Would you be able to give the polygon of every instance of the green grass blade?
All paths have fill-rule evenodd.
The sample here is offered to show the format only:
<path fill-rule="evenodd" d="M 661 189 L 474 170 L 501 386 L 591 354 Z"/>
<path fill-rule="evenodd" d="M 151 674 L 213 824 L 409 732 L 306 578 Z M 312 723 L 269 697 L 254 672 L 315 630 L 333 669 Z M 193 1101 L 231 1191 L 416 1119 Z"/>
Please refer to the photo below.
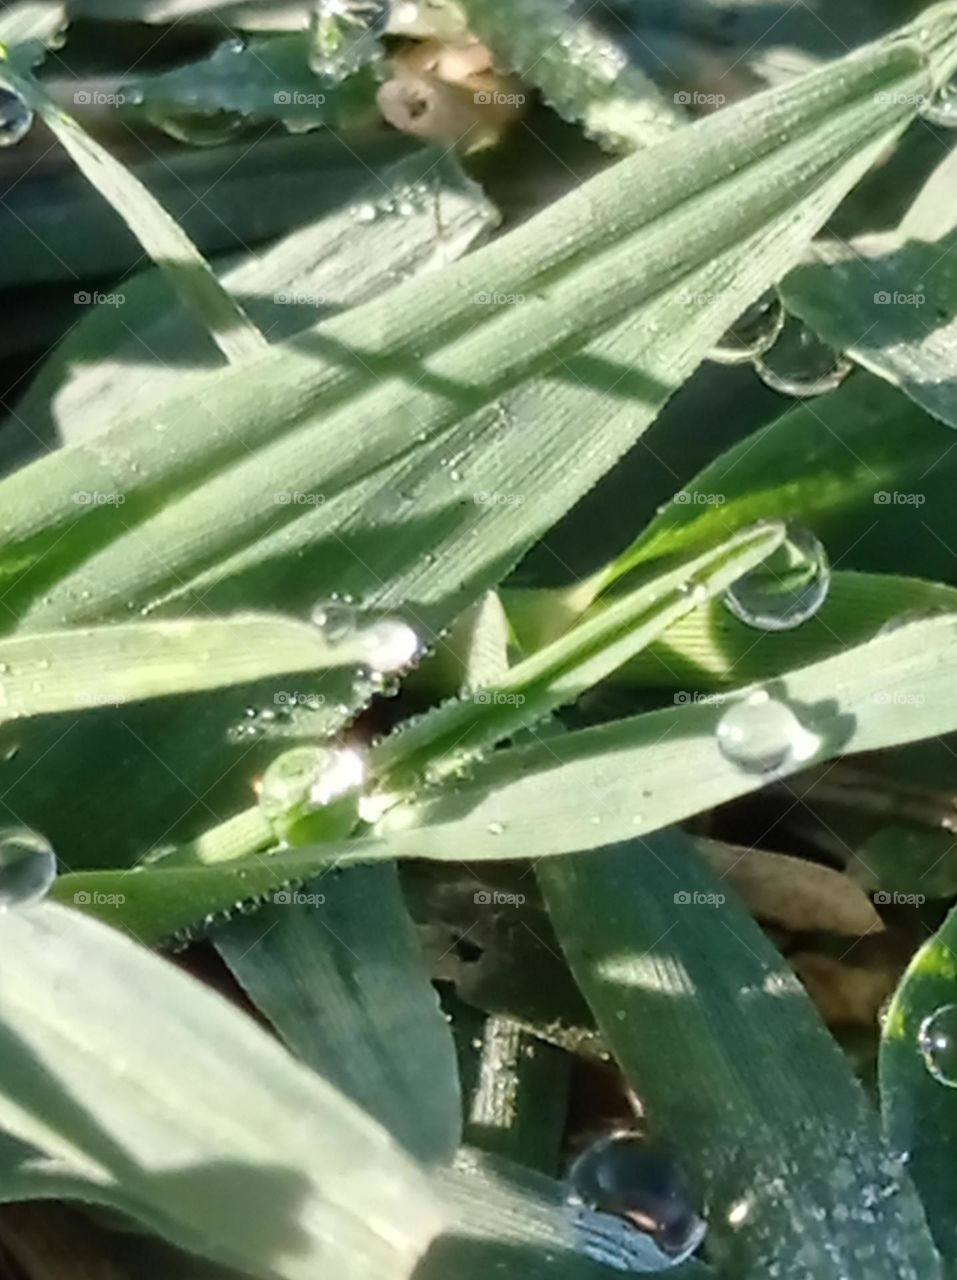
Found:
<path fill-rule="evenodd" d="M 416 1166 L 404 1156 L 382 1129 L 333 1088 L 299 1065 L 251 1020 L 198 983 L 117 933 L 52 904 L 4 913 L 0 929 L 0 1023 L 4 1048 L 0 1058 L 0 1126 L 49 1154 L 114 1178 L 145 1219 L 181 1245 L 258 1275 L 292 1280 L 326 1270 L 349 1280 L 386 1280 L 409 1275 L 440 1223 L 435 1201 Z"/>
<path fill-rule="evenodd" d="M 623 53 L 619 44 L 591 11 L 575 11 L 563 0 L 468 0 L 464 6 L 471 29 L 493 50 L 497 65 L 517 73 L 525 83 L 538 88 L 547 103 L 565 120 L 581 122 L 586 134 L 610 151 L 625 152 L 664 141 L 685 122 L 685 111 L 655 83 L 654 79 Z"/>
<path fill-rule="evenodd" d="M 242 858 L 213 867 L 155 870 L 148 873 L 96 872 L 65 876 L 56 889 L 67 901 L 82 893 L 79 905 L 98 910 L 90 894 L 121 892 L 125 902 L 98 907 L 104 918 L 154 940 L 183 929 L 206 913 L 305 879 L 331 863 L 410 857 L 473 862 L 511 858 L 535 859 L 592 848 L 650 832 L 749 793 L 778 778 L 840 754 L 873 750 L 950 732 L 957 726 L 957 634 L 953 617 L 942 616 L 915 623 L 804 668 L 785 673 L 769 685 L 769 692 L 788 706 L 819 743 L 813 755 L 787 763 L 775 774 L 746 771 L 722 755 L 714 732 L 724 712 L 742 693 L 689 703 L 494 753 L 464 780 L 390 809 L 374 834 L 348 841 L 278 852 L 267 858 Z M 252 817 L 243 831 L 247 853 L 270 842 L 265 819 Z"/>
<path fill-rule="evenodd" d="M 957 426 L 957 413 L 951 380 L 957 348 L 957 320 L 952 319 L 957 295 L 957 270 L 951 253 L 957 244 L 957 232 L 952 232 L 930 245 L 891 234 L 858 238 L 845 245 L 823 245 L 816 253 L 817 260 L 794 269 L 781 284 L 781 291 L 788 308 L 831 345 L 903 391 L 928 412 L 951 427 Z"/>
<path fill-rule="evenodd" d="M 928 1071 L 919 1044 L 923 1022 L 943 1006 L 957 1004 L 957 913 L 952 911 L 936 934 L 915 953 L 889 1007 L 883 1023 L 879 1063 L 882 1110 L 889 1144 L 908 1161 L 909 1172 L 922 1196 L 930 1227 L 951 1275 L 957 1267 L 957 1227 L 952 1210 L 957 1183 L 957 1094 Z"/>
<path fill-rule="evenodd" d="M 324 638 L 318 628 L 298 620 L 263 614 L 247 614 L 225 619 L 139 622 L 9 637 L 0 641 L 0 720 L 124 703 L 245 683 L 266 676 L 360 665 L 369 657 L 369 646 L 359 633 L 333 644 Z"/>
<path fill-rule="evenodd" d="M 662 832 L 649 839 L 541 865 L 538 872 L 562 946 L 615 1056 L 642 1102 L 649 1131 L 673 1147 L 709 1212 L 708 1255 L 721 1275 L 748 1280 L 775 1274 L 783 1280 L 842 1280 L 851 1275 L 916 1280 L 940 1276 L 939 1265 L 913 1185 L 882 1145 L 877 1119 L 846 1061 L 783 959 L 722 881 L 712 875 L 683 834 Z"/>
<path fill-rule="evenodd" d="M 226 359 L 236 364 L 247 362 L 267 348 L 264 338 L 218 281 L 209 266 L 182 229 L 126 167 L 113 158 L 107 150 L 83 131 L 67 113 L 57 106 L 34 77 L 3 60 L 0 75 L 46 123 L 84 175 L 118 211 L 153 260 L 163 267 L 176 291 L 213 337 Z"/>
<path fill-rule="evenodd" d="M 385 790 L 401 790 L 455 775 L 498 742 L 536 724 L 552 710 L 568 704 L 626 662 L 673 623 L 763 561 L 780 545 L 784 526 L 772 525 L 745 533 L 633 591 L 513 668 L 502 678 L 461 701 L 447 703 L 384 741 L 371 755 L 371 771 Z"/>
<path fill-rule="evenodd" d="M 449 1163 L 461 1139 L 461 1104 L 452 1038 L 425 970 L 417 937 L 404 906 L 395 867 L 381 866 L 334 872 L 306 884 L 300 902 L 287 892 L 274 897 L 252 917 L 240 917 L 214 930 L 213 942 L 243 988 L 295 1054 L 377 1120 L 419 1161 Z"/>
<path fill-rule="evenodd" d="M 324 317 L 376 297 L 403 278 L 433 266 L 451 263 L 497 222 L 498 214 L 454 158 L 429 147 L 401 157 L 402 143 L 393 148 L 400 158 L 379 166 L 352 194 L 346 208 L 335 207 L 286 235 L 275 244 L 228 267 L 218 266 L 224 287 L 238 299 L 272 344 L 285 340 Z M 134 416 L 147 398 L 158 404 L 193 378 L 198 388 L 204 387 L 203 372 L 221 365 L 220 355 L 203 327 L 171 294 L 161 270 L 155 269 L 123 282 L 123 307 L 97 306 L 69 331 L 16 406 L 16 416 L 5 429 L 15 432 L 18 424 L 44 438 L 51 434 L 68 444 L 104 431 L 112 420 Z M 361 221 L 357 210 L 377 212 L 388 200 L 402 206 L 402 213 Z M 263 175 L 264 185 L 275 180 L 273 174 Z M 329 158 L 318 154 L 316 164 Z"/>
<path fill-rule="evenodd" d="M 632 156 L 499 241 L 448 269 L 405 284 L 319 329 L 306 350 L 269 352 L 255 367 L 211 375 L 205 394 L 157 405 L 145 421 L 122 423 L 89 445 L 62 451 L 0 485 L 8 532 L 0 552 L 0 572 L 18 577 L 8 602 L 38 624 L 44 612 L 86 618 L 201 592 L 220 607 L 239 590 L 252 603 L 266 562 L 275 584 L 277 560 L 288 568 L 287 592 L 331 559 L 319 546 L 335 530 L 357 581 L 347 589 L 374 602 L 385 579 L 389 594 L 447 596 L 454 581 L 459 608 L 464 580 L 483 590 L 537 537 L 630 446 L 743 306 L 789 267 L 836 204 L 911 116 L 904 100 L 928 88 L 936 69 L 916 42 L 903 38 L 865 50 L 789 89 L 772 92 L 684 130 L 666 147 Z M 383 522 L 404 521 L 413 508 L 432 545 L 441 542 L 447 574 L 423 573 L 419 551 L 390 532 L 377 574 L 359 575 L 349 543 L 380 541 Z M 121 490 L 129 495 L 123 526 L 108 516 L 85 521 L 67 548 L 56 544 L 65 518 L 64 487 Z M 293 513 L 277 530 L 274 493 L 294 488 L 326 494 L 323 509 Z M 521 493 L 522 507 L 459 503 L 460 495 Z M 492 291 L 526 297 L 522 305 L 476 305 Z M 447 475 L 438 471 L 440 458 L 456 458 Z M 484 535 L 478 548 L 469 533 L 481 522 Z M 706 306 L 687 304 L 688 296 L 714 299 Z M 135 559 L 126 537 L 135 524 Z M 582 429 L 596 425 L 583 450 Z"/>

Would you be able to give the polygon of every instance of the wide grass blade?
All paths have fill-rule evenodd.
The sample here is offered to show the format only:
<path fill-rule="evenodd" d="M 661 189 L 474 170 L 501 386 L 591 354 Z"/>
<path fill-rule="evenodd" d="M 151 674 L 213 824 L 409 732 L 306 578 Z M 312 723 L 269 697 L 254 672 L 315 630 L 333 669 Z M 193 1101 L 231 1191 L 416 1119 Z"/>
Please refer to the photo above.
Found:
<path fill-rule="evenodd" d="M 917 1280 L 940 1276 L 939 1263 L 912 1184 L 882 1143 L 877 1120 L 843 1055 L 820 1021 L 793 973 L 722 880 L 714 878 L 683 834 L 661 832 L 652 838 L 540 865 L 537 871 L 563 948 L 614 1054 L 640 1099 L 649 1131 L 674 1149 L 708 1210 L 708 1255 L 722 1276 L 753 1280 L 773 1274 L 784 1280 L 841 1280 L 850 1275 Z"/>
<path fill-rule="evenodd" d="M 383 866 L 336 871 L 308 883 L 301 892 L 280 891 L 252 917 L 240 917 L 216 929 L 212 940 L 242 987 L 295 1054 L 376 1119 L 418 1160 L 434 1163 L 449 1163 L 461 1139 L 461 1106 L 453 1041 L 424 967 L 418 940 L 405 908 L 395 867 Z"/>
<path fill-rule="evenodd" d="M 267 615 L 248 614 L 226 619 L 153 621 L 16 636 L 0 640 L 0 720 L 118 704 L 245 683 L 266 676 L 360 665 L 369 659 L 369 645 L 360 632 L 335 643 L 325 639 L 319 628 L 297 620 Z"/>
<path fill-rule="evenodd" d="M 881 1103 L 889 1145 L 908 1162 L 909 1172 L 922 1196 L 930 1227 L 951 1275 L 957 1267 L 957 1226 L 953 1213 L 954 1194 L 957 1189 L 957 1095 L 954 1090 L 953 1037 L 954 1016 L 950 1020 L 950 1042 L 940 1052 L 943 1059 L 942 1077 L 929 1071 L 921 1047 L 922 1034 L 927 1038 L 926 1023 L 939 1009 L 957 1011 L 957 913 L 952 911 L 938 931 L 915 953 L 887 1011 L 882 1027 L 880 1058 Z M 948 1030 L 945 1024 L 940 1033 L 946 1037 Z"/>
<path fill-rule="evenodd" d="M 350 1280 L 386 1280 L 409 1275 L 441 1221 L 435 1201 L 418 1170 L 379 1126 L 336 1090 L 293 1060 L 246 1016 L 193 980 L 117 933 L 53 904 L 6 911 L 0 921 L 0 1004 L 0 1127 L 52 1156 L 122 1187 L 120 1204 L 180 1245 L 257 1275 L 293 1280 L 327 1270 Z"/>

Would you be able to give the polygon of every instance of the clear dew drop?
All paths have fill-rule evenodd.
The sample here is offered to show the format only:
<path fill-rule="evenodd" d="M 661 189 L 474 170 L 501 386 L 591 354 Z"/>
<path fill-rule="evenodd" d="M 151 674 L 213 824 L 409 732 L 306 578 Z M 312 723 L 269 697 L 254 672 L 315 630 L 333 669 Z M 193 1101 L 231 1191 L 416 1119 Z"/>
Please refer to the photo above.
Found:
<path fill-rule="evenodd" d="M 267 818 L 280 816 L 294 808 L 303 808 L 306 812 L 325 806 L 349 792 L 360 788 L 364 778 L 364 763 L 359 753 L 349 748 L 305 746 L 282 753 L 265 771 L 259 784 L 259 804 Z"/>
<path fill-rule="evenodd" d="M 682 1170 L 671 1156 L 639 1134 L 619 1133 L 595 1142 L 578 1157 L 570 1170 L 568 1182 L 568 1203 L 616 1217 L 649 1236 L 668 1257 L 676 1261 L 686 1257 L 699 1246 L 707 1226 L 696 1213 L 689 1186 Z"/>
<path fill-rule="evenodd" d="M 752 628 L 763 631 L 784 631 L 798 627 L 817 613 L 827 597 L 831 580 L 831 571 L 827 554 L 820 540 L 809 530 L 789 525 L 784 543 L 765 561 L 738 579 L 722 596 L 723 605 L 738 619 Z"/>
<path fill-rule="evenodd" d="M 949 1088 L 957 1088 L 957 1004 L 951 1003 L 941 1007 L 924 1019 L 918 1031 L 918 1045 L 926 1067 L 935 1080 Z"/>
<path fill-rule="evenodd" d="M 804 727 L 790 708 L 762 689 L 727 708 L 718 723 L 716 733 L 718 748 L 727 760 L 748 773 L 772 773 L 809 760 L 820 747 L 820 739 Z"/>
<path fill-rule="evenodd" d="M 798 398 L 811 398 L 837 389 L 853 368 L 853 362 L 823 342 L 800 321 L 788 317 L 774 345 L 753 360 L 753 367 L 766 386 L 782 395 Z"/>
<path fill-rule="evenodd" d="M 29 131 L 33 123 L 34 113 L 20 95 L 6 88 L 0 88 L 0 146 L 11 146 L 21 141 Z"/>
<path fill-rule="evenodd" d="M 420 653 L 421 643 L 417 634 L 407 623 L 400 619 L 384 618 L 362 629 L 358 637 L 365 652 L 365 658 L 371 672 L 381 676 L 406 669 Z"/>
<path fill-rule="evenodd" d="M 25 828 L 2 828 L 0 832 L 0 910 L 33 904 L 45 898 L 56 878 L 57 870 L 56 857 L 50 844 L 41 836 Z"/>
<path fill-rule="evenodd" d="M 236 136 L 245 126 L 247 120 L 239 113 L 220 109 L 194 110 L 150 108 L 145 115 L 151 124 L 178 142 L 197 147 L 218 146 Z"/>
<path fill-rule="evenodd" d="M 745 363 L 769 350 L 780 335 L 785 324 L 786 314 L 779 296 L 774 289 L 763 295 L 742 314 L 725 334 L 718 345 L 709 354 L 709 360 L 729 364 Z"/>
<path fill-rule="evenodd" d="M 358 622 L 358 613 L 353 604 L 334 598 L 316 604 L 311 613 L 311 620 L 329 643 L 339 643 L 356 632 Z"/>

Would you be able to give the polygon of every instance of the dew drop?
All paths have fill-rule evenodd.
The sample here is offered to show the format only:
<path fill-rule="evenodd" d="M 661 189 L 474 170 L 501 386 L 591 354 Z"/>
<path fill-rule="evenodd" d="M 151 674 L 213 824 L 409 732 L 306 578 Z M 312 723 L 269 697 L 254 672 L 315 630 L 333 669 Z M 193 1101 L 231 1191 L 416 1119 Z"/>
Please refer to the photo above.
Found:
<path fill-rule="evenodd" d="M 407 623 L 400 619 L 385 618 L 363 629 L 358 638 L 363 646 L 370 671 L 379 674 L 390 674 L 407 668 L 420 653 L 421 645 L 418 635 Z"/>
<path fill-rule="evenodd" d="M 145 112 L 148 122 L 176 141 L 197 147 L 218 146 L 230 140 L 244 128 L 246 121 L 240 113 L 217 109 L 192 111 L 179 109 L 172 111 L 168 109 L 150 108 Z"/>
<path fill-rule="evenodd" d="M 687 1181 L 681 1169 L 672 1157 L 638 1134 L 620 1133 L 596 1142 L 578 1157 L 569 1173 L 569 1196 L 571 1203 L 621 1218 L 652 1237 L 661 1250 L 674 1258 L 685 1257 L 699 1245 L 707 1227 L 696 1213 Z"/>
<path fill-rule="evenodd" d="M 777 291 L 771 290 L 756 301 L 740 316 L 722 338 L 719 344 L 709 354 L 709 360 L 727 364 L 745 363 L 769 350 L 780 335 L 785 323 L 786 314 Z"/>
<path fill-rule="evenodd" d="M 804 727 L 791 709 L 761 689 L 729 707 L 718 723 L 716 733 L 718 748 L 727 760 L 749 773 L 771 773 L 811 759 L 820 746 L 820 739 Z"/>
<path fill-rule="evenodd" d="M 823 342 L 801 322 L 789 318 L 773 347 L 753 359 L 753 367 L 766 386 L 780 394 L 798 398 L 809 398 L 830 392 L 838 387 L 852 370 L 854 363 Z"/>
<path fill-rule="evenodd" d="M 259 808 L 281 840 L 288 840 L 299 822 L 324 810 L 330 810 L 330 835 L 346 834 L 358 819 L 359 793 L 364 781 L 365 766 L 362 756 L 352 748 L 312 746 L 302 746 L 283 753 L 268 766 L 256 786 Z"/>
<path fill-rule="evenodd" d="M 827 596 L 831 580 L 829 560 L 821 541 L 809 530 L 789 525 L 784 543 L 766 560 L 733 583 L 721 598 L 725 607 L 744 624 L 761 631 L 782 631 L 796 628 L 817 613 Z"/>
<path fill-rule="evenodd" d="M 0 910 L 36 903 L 44 898 L 54 883 L 57 872 L 56 857 L 50 844 L 41 836 L 26 828 L 15 827 L 0 829 Z"/>
<path fill-rule="evenodd" d="M 957 128 L 957 83 L 952 81 L 935 95 L 930 101 L 925 104 L 920 113 L 922 119 L 931 124 L 945 128 Z"/>
<path fill-rule="evenodd" d="M 321 632 L 326 640 L 332 643 L 340 642 L 355 632 L 357 625 L 357 610 L 349 603 L 336 599 L 330 599 L 316 604 L 311 613 L 311 621 Z"/>
<path fill-rule="evenodd" d="M 34 113 L 20 95 L 6 88 L 0 88 L 0 146 L 11 146 L 21 141 L 29 131 L 33 123 Z"/>
<path fill-rule="evenodd" d="M 918 1044 L 926 1067 L 935 1080 L 950 1088 L 957 1088 L 957 1004 L 951 1003 L 941 1007 L 924 1019 L 918 1031 Z"/>
<path fill-rule="evenodd" d="M 501 822 L 493 821 L 488 824 L 487 829 L 490 834 L 495 836 L 503 834 L 505 830 L 504 826 Z"/>

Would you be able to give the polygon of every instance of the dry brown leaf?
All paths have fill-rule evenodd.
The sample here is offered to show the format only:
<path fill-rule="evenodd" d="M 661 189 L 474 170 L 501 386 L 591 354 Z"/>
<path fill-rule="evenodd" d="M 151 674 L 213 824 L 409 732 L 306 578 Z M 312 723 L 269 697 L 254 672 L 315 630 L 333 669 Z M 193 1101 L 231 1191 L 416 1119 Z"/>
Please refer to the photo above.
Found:
<path fill-rule="evenodd" d="M 861 936 L 883 930 L 884 925 L 866 893 L 844 873 L 801 858 L 713 841 L 700 841 L 699 845 L 714 871 L 733 886 L 756 917 L 784 927 L 794 932 L 824 932 L 847 936 Z"/>

